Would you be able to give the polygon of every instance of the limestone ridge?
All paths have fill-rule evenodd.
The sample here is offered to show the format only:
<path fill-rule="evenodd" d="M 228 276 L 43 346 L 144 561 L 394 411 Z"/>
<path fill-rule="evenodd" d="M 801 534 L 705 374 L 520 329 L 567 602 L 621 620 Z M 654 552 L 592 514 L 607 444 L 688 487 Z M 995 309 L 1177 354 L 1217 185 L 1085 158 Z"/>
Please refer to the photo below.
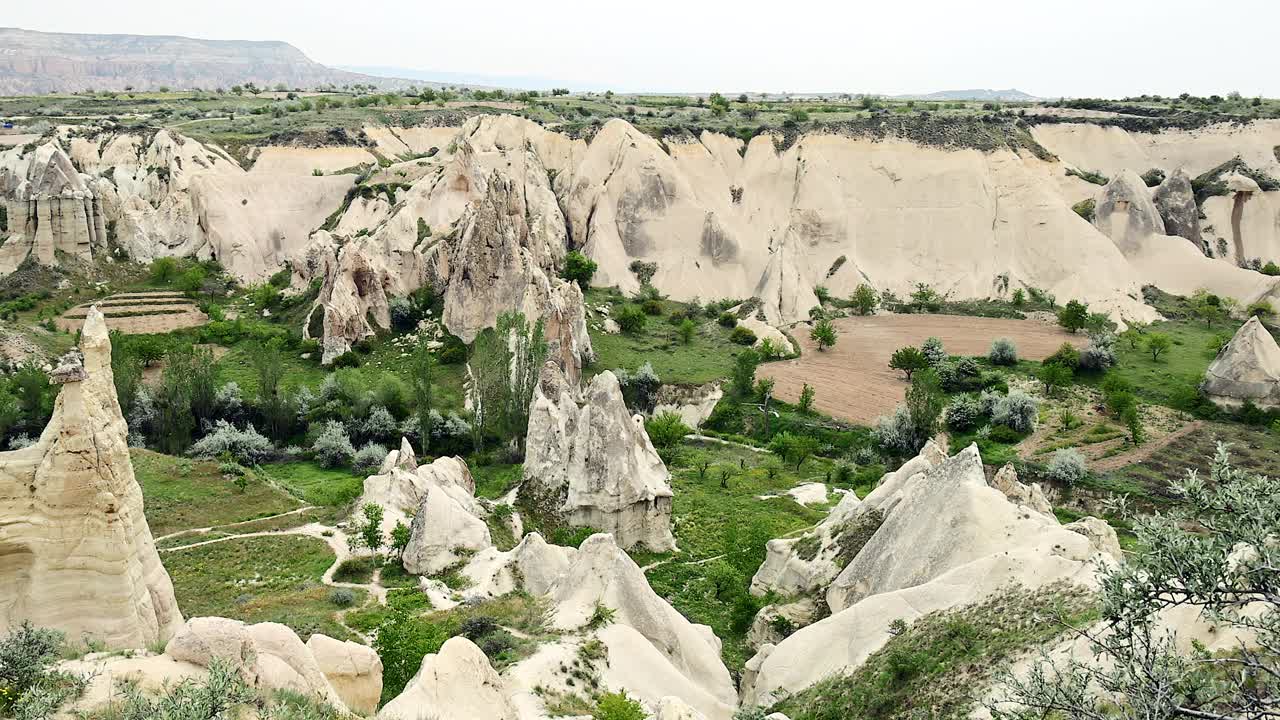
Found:
<path fill-rule="evenodd" d="M 92 637 L 111 648 L 137 648 L 168 640 L 182 624 L 170 578 L 160 562 L 144 513 L 142 492 L 135 478 L 127 444 L 127 427 L 117 400 L 111 368 L 111 349 L 104 316 L 94 306 L 86 317 L 81 339 L 82 366 L 71 357 L 60 366 L 54 380 L 63 382 L 49 423 L 34 446 L 0 454 L 0 627 L 24 621 L 64 631 L 70 638 Z"/>
<path fill-rule="evenodd" d="M 1280 346 L 1256 317 L 1250 317 L 1217 356 L 1207 370 L 1201 388 L 1214 403 L 1229 409 L 1239 408 L 1247 401 L 1262 409 L 1280 408 Z"/>
<path fill-rule="evenodd" d="M 632 416 L 626 408 L 617 378 L 608 370 L 594 377 L 582 392 L 580 397 L 556 362 L 545 363 L 531 404 L 522 498 L 576 527 L 592 527 L 614 535 L 620 548 L 643 546 L 658 553 L 676 548 L 670 527 L 672 495 L 669 472 L 650 441 L 640 416 Z"/>

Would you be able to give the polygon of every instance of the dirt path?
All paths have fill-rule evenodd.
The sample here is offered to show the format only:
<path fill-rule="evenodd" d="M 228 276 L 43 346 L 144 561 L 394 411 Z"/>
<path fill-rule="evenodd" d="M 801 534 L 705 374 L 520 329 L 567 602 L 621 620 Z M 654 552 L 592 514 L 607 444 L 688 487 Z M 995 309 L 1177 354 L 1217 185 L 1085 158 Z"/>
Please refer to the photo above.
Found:
<path fill-rule="evenodd" d="M 1082 347 L 1088 342 L 1086 336 L 1070 334 L 1053 325 L 1038 321 L 943 315 L 886 315 L 834 319 L 839 336 L 835 348 L 820 352 L 809 338 L 809 325 L 797 325 L 792 332 L 804 352 L 800 359 L 762 365 L 757 374 L 775 379 L 775 395 L 788 402 L 797 402 L 805 382 L 816 389 L 815 408 L 831 416 L 869 426 L 879 417 L 889 413 L 903 400 L 908 384 L 899 372 L 889 368 L 888 363 L 895 350 L 908 345 L 918 346 L 931 336 L 940 338 L 951 355 L 985 356 L 993 339 L 1006 337 L 1014 341 L 1020 358 L 1040 360 L 1051 354 L 1065 342 Z"/>
<path fill-rule="evenodd" d="M 1093 463 L 1091 470 L 1097 472 L 1105 472 L 1142 462 L 1156 452 L 1203 427 L 1204 421 L 1196 420 L 1169 434 L 1155 441 L 1146 443 L 1127 452 L 1104 458 Z"/>
<path fill-rule="evenodd" d="M 316 506 L 308 505 L 282 513 L 224 525 L 199 528 L 190 528 L 154 538 L 154 542 L 158 544 L 162 541 L 190 534 L 202 534 L 234 527 L 286 517 L 316 509 Z"/>

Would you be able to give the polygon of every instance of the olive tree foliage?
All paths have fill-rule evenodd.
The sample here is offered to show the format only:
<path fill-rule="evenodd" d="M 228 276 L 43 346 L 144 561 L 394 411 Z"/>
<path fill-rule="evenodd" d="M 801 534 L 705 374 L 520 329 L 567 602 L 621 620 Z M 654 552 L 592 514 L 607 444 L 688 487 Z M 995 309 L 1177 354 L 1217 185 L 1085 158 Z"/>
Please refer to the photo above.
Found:
<path fill-rule="evenodd" d="M 472 399 L 476 414 L 475 435 L 478 445 L 482 445 L 485 436 L 509 439 L 508 450 L 514 458 L 522 458 L 528 423 L 529 405 L 548 351 L 542 321 L 530 324 L 522 313 L 504 313 L 497 318 L 496 326 L 480 333 L 473 344 L 467 366 L 472 380 Z"/>
<path fill-rule="evenodd" d="M 1182 502 L 1171 512 L 1140 517 L 1133 522 L 1138 544 L 1146 549 L 1121 565 L 1108 565 L 1101 570 L 1101 624 L 1073 631 L 1089 641 L 1095 658 L 1054 658 L 1045 654 L 1025 677 L 1004 676 L 1007 695 L 992 705 L 993 716 L 1001 720 L 1026 720 L 1050 717 L 1149 720 L 1188 718 L 1255 720 L 1280 717 L 1280 543 L 1276 542 L 1280 519 L 1280 481 L 1232 467 L 1226 447 L 1219 445 L 1207 480 L 1193 470 L 1170 488 Z M 1190 652 L 1179 652 L 1173 630 L 1159 622 L 1160 613 L 1178 607 L 1197 609 L 1203 619 L 1217 624 L 1219 637 L 1242 637 L 1231 648 L 1212 653 L 1195 644 Z"/>

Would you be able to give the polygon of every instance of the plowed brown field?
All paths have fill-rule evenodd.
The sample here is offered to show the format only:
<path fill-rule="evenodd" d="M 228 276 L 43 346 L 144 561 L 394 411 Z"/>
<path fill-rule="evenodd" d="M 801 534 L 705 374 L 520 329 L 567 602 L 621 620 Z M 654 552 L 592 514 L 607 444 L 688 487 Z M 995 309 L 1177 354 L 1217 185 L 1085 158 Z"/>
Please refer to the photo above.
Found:
<path fill-rule="evenodd" d="M 830 416 L 865 425 L 890 412 L 904 399 L 908 384 L 900 372 L 889 369 L 888 363 L 895 349 L 909 345 L 918 346 L 931 336 L 939 337 L 950 354 L 985 356 L 993 339 L 1007 337 L 1015 342 L 1020 359 L 1040 360 L 1051 354 L 1065 341 L 1082 348 L 1087 343 L 1087 336 L 1069 334 L 1056 326 L 1039 321 L 943 315 L 919 315 L 907 314 L 842 318 L 833 321 L 840 335 L 834 348 L 821 352 L 809 338 L 810 325 L 798 325 L 792 333 L 804 351 L 800 359 L 761 365 L 757 376 L 775 378 L 775 396 L 787 402 L 795 403 L 805 382 L 816 388 L 815 408 Z"/>

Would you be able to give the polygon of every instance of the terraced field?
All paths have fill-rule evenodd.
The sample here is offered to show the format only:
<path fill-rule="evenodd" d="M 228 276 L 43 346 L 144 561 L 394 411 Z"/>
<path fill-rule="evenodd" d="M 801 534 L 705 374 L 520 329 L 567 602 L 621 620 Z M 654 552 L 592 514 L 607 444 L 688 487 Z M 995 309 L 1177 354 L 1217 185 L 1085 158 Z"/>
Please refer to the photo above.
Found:
<path fill-rule="evenodd" d="M 95 304 L 104 313 L 109 328 L 127 334 L 142 334 L 163 333 L 205 324 L 209 319 L 193 301 L 180 293 L 169 291 L 140 291 L 114 295 L 71 308 L 57 319 L 57 325 L 63 331 L 74 332 L 82 326 L 89 308 Z"/>

